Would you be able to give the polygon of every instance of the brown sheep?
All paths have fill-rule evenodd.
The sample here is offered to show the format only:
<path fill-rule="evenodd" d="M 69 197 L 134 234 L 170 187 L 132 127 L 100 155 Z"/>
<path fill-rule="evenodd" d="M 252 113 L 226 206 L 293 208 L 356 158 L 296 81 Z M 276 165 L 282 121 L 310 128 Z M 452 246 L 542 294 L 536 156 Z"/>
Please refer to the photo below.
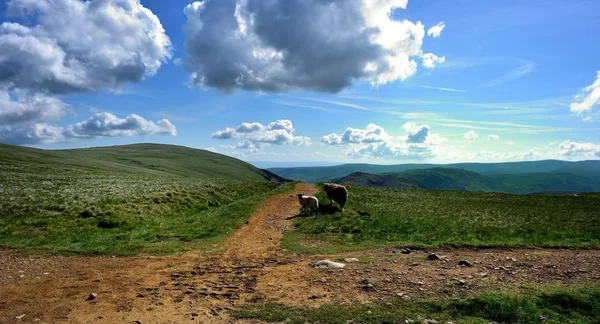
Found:
<path fill-rule="evenodd" d="M 342 185 L 331 183 L 324 183 L 324 190 L 327 194 L 328 197 L 331 201 L 332 206 L 335 201 L 340 205 L 341 210 L 343 211 L 348 198 L 348 192 L 346 188 Z"/>

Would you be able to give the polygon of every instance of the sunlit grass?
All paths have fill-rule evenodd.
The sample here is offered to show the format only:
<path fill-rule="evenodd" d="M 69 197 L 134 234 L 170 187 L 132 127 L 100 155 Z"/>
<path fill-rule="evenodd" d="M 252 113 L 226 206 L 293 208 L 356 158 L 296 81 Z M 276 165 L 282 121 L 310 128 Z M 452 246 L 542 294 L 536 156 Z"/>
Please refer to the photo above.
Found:
<path fill-rule="evenodd" d="M 262 181 L 237 181 L 221 179 L 201 179 L 172 176 L 154 176 L 78 169 L 76 170 L 0 164 L 0 229 L 0 245 L 34 252 L 69 254 L 106 254 L 127 255 L 143 252 L 155 254 L 174 253 L 200 246 L 199 242 L 224 237 L 236 230 L 251 214 L 261 200 L 288 187 L 279 183 Z"/>
<path fill-rule="evenodd" d="M 299 218 L 295 219 L 296 231 L 285 235 L 284 242 L 286 248 L 305 253 L 343 251 L 397 244 L 407 246 L 431 247 L 445 245 L 478 246 L 514 246 L 535 247 L 600 248 L 600 194 L 583 194 L 576 196 L 521 196 L 505 194 L 450 191 L 374 189 L 352 186 L 348 203 L 344 212 Z M 317 195 L 322 204 L 330 202 L 322 192 Z M 311 246 L 302 242 L 319 241 Z"/>
<path fill-rule="evenodd" d="M 299 323 L 347 323 L 352 320 L 356 323 L 405 323 L 406 320 L 418 323 L 425 319 L 435 320 L 441 323 L 448 321 L 455 323 L 488 323 L 492 322 L 507 323 L 600 323 L 600 287 L 595 285 L 590 287 L 578 288 L 546 287 L 527 292 L 511 294 L 487 294 L 464 300 L 420 300 L 408 301 L 398 298 L 377 302 L 370 305 L 358 304 L 351 305 L 329 304 L 317 308 L 299 307 L 289 307 L 279 304 L 249 305 L 238 310 L 233 314 L 238 318 L 251 318 L 274 322 Z"/>

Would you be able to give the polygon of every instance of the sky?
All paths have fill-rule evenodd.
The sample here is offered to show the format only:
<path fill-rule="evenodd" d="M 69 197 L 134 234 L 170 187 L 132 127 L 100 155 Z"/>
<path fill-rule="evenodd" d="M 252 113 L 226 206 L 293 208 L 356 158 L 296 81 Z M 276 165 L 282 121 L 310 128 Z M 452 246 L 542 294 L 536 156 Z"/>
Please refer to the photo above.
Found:
<path fill-rule="evenodd" d="M 214 151 L 265 166 L 346 163 L 374 163 L 383 164 L 523 161 L 549 159 L 574 160 L 600 159 L 600 43 L 596 40 L 600 27 L 600 2 L 593 0 L 531 0 L 527 1 L 405 0 L 207 0 L 200 2 L 176 0 L 9 0 L 0 2 L 0 142 L 46 149 L 118 145 L 145 142 L 172 144 Z"/>

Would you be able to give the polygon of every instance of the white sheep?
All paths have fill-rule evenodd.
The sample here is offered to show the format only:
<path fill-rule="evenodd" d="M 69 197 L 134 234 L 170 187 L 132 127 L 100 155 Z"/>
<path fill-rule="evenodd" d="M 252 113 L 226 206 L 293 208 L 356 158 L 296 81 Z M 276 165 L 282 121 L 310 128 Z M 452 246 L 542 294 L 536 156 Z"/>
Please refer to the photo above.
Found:
<path fill-rule="evenodd" d="M 331 200 L 331 204 L 333 207 L 333 203 L 336 202 L 340 205 L 341 210 L 343 211 L 348 198 L 348 192 L 346 188 L 342 185 L 331 183 L 324 183 L 324 190 L 327 194 L 328 198 Z"/>
<path fill-rule="evenodd" d="M 298 195 L 299 202 L 302 207 L 301 210 L 301 214 L 306 214 L 310 209 L 310 215 L 315 209 L 318 213 L 319 207 L 319 203 L 317 198 L 313 196 L 306 196 L 302 194 L 298 194 L 297 197 Z"/>

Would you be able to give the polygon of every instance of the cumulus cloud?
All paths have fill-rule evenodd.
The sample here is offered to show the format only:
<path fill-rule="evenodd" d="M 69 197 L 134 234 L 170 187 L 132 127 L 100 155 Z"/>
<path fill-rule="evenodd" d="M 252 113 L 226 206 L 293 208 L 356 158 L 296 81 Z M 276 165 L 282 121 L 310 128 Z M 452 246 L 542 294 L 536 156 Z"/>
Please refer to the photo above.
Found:
<path fill-rule="evenodd" d="M 495 140 L 499 140 L 500 136 L 495 134 L 489 134 L 488 137 L 488 139 Z"/>
<path fill-rule="evenodd" d="M 0 126 L 0 141 L 13 144 L 31 144 L 63 142 L 75 139 L 105 137 L 144 135 L 176 135 L 176 130 L 175 126 L 165 119 L 161 120 L 156 123 L 145 119 L 137 115 L 133 114 L 123 118 L 119 118 L 112 114 L 104 112 L 95 114 L 87 120 L 71 125 L 63 127 L 50 125 L 45 123 L 26 123 Z"/>
<path fill-rule="evenodd" d="M 426 53 L 421 56 L 422 61 L 422 65 L 426 68 L 431 69 L 435 68 L 437 64 L 444 63 L 445 61 L 445 56 L 439 57 L 434 54 L 430 53 Z"/>
<path fill-rule="evenodd" d="M 479 137 L 479 136 L 475 131 L 471 130 L 464 134 L 464 138 L 468 140 L 469 141 L 473 141 Z"/>
<path fill-rule="evenodd" d="M 65 127 L 48 124 L 60 120 L 70 107 L 60 99 L 65 95 L 78 92 L 117 91 L 126 82 L 137 82 L 156 73 L 162 64 L 171 57 L 171 44 L 158 18 L 137 0 L 93 0 L 89 1 L 71 0 L 38 1 L 30 0 L 8 0 L 6 8 L 6 17 L 15 21 L 6 21 L 0 24 L 0 129 L 0 140 L 17 144 L 48 143 L 83 138 L 156 134 L 175 135 L 175 128 L 167 119 L 154 123 L 133 114 L 122 120 L 111 114 L 105 113 L 96 114 L 86 121 Z"/>
<path fill-rule="evenodd" d="M 321 142 L 330 145 L 339 145 L 348 146 L 348 150 L 344 153 L 349 158 L 400 159 L 420 159 L 433 156 L 440 152 L 439 145 L 446 140 L 442 138 L 437 134 L 430 134 L 430 125 L 420 125 L 413 122 L 407 122 L 402 127 L 408 134 L 405 136 L 395 138 L 391 136 L 380 126 L 374 124 L 370 124 L 364 129 L 360 129 L 348 128 L 344 133 L 340 135 L 333 133 L 329 135 L 323 136 Z"/>
<path fill-rule="evenodd" d="M 16 16 L 19 22 L 5 22 L 0 25 L 0 47 L 2 51 L 0 58 L 0 84 L 11 89 L 26 89 L 56 94 L 62 94 L 83 91 L 114 90 L 124 83 L 141 81 L 145 76 L 154 75 L 161 64 L 171 56 L 171 44 L 158 18 L 137 0 L 96 0 L 90 1 L 68 0 L 41 1 L 23 0 L 9 0 L 7 13 L 11 16 Z M 22 21 L 34 23 L 26 25 Z"/>
<path fill-rule="evenodd" d="M 369 143 L 383 142 L 391 139 L 391 136 L 385 132 L 385 131 L 382 127 L 372 123 L 369 123 L 365 129 L 359 129 L 348 127 L 343 134 L 339 135 L 334 133 L 324 136 L 322 138 L 321 142 L 330 145 L 350 144 Z"/>
<path fill-rule="evenodd" d="M 27 123 L 59 120 L 64 114 L 68 106 L 59 99 L 39 93 L 29 93 L 25 91 L 10 92 L 5 90 L 0 89 L 0 127 L 8 125 L 19 125 Z"/>
<path fill-rule="evenodd" d="M 276 0 L 271 1 L 255 0 L 208 0 L 192 3 L 185 7 L 184 12 L 187 18 L 185 48 L 187 59 L 184 64 L 191 77 L 191 82 L 194 86 L 215 88 L 225 92 L 238 90 L 281 92 L 296 89 L 327 92 L 337 92 L 349 86 L 356 80 L 368 80 L 374 85 L 381 85 L 398 80 L 403 80 L 417 73 L 417 59 L 424 56 L 422 48 L 425 29 L 421 23 L 404 20 L 393 20 L 392 15 L 393 10 L 406 8 L 407 0 L 362 0 L 330 1 L 316 0 L 298 1 Z M 444 60 L 430 53 L 422 59 L 423 66 L 432 67 Z"/>
<path fill-rule="evenodd" d="M 600 144 L 597 144 L 589 142 L 582 143 L 576 142 L 572 142 L 568 140 L 559 144 L 560 154 L 567 157 L 572 158 L 600 158 Z"/>
<path fill-rule="evenodd" d="M 444 22 L 443 21 L 427 30 L 427 35 L 435 38 L 436 38 L 440 36 L 445 26 Z"/>
<path fill-rule="evenodd" d="M 227 128 L 217 131 L 212 134 L 212 138 L 219 139 L 244 138 L 245 140 L 234 146 L 228 146 L 228 148 L 241 149 L 245 149 L 247 153 L 254 153 L 259 151 L 263 146 L 263 144 L 306 146 L 311 144 L 311 139 L 308 137 L 294 135 L 295 131 L 291 120 L 277 120 L 266 125 L 256 122 L 249 123 L 245 122 L 234 128 Z"/>
<path fill-rule="evenodd" d="M 433 156 L 435 153 L 431 146 L 421 143 L 418 144 L 414 143 L 403 143 L 384 142 L 380 143 L 374 143 L 361 147 L 349 150 L 345 155 L 352 158 L 381 158 L 392 159 L 403 158 L 420 159 Z"/>
<path fill-rule="evenodd" d="M 575 101 L 570 104 L 570 110 L 571 112 L 583 117 L 584 120 L 589 121 L 593 119 L 592 111 L 594 107 L 600 103 L 600 71 L 597 71 L 597 75 L 596 79 L 594 83 L 582 89 L 581 93 L 575 96 Z"/>
<path fill-rule="evenodd" d="M 233 138 L 234 134 L 235 134 L 235 130 L 231 128 L 226 128 L 223 130 L 219 130 L 213 133 L 212 136 L 213 138 L 218 139 L 228 139 Z"/>
<path fill-rule="evenodd" d="M 429 135 L 430 127 L 429 125 L 418 125 L 413 122 L 408 122 L 403 125 L 403 127 L 408 133 L 406 142 L 411 143 L 424 143 Z"/>

